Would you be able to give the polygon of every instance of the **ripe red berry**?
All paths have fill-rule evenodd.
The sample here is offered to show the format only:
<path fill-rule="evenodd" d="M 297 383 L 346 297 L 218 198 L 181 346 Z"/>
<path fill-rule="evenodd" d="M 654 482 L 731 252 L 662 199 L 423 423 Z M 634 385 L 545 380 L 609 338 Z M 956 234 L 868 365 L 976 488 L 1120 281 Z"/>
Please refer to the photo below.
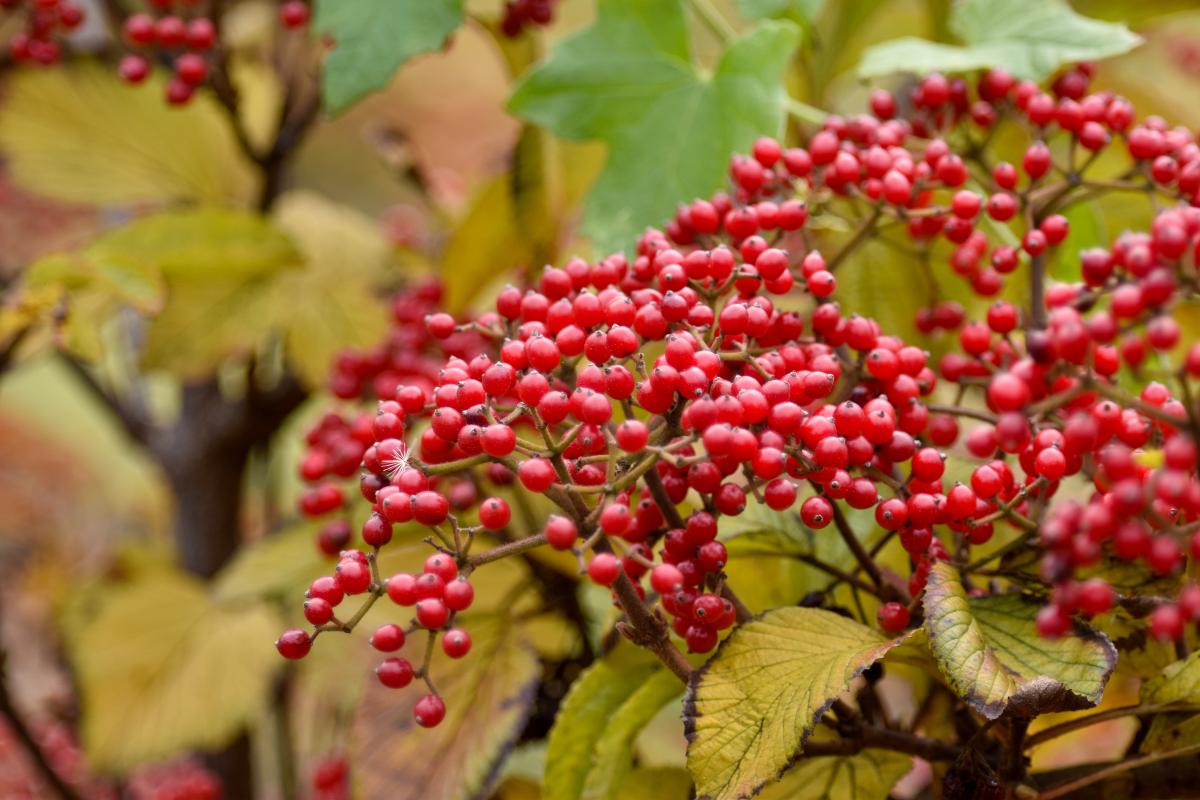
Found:
<path fill-rule="evenodd" d="M 311 648 L 311 639 L 306 632 L 296 629 L 289 629 L 282 634 L 276 642 L 276 648 L 283 657 L 292 660 L 300 659 L 308 654 Z"/>
<path fill-rule="evenodd" d="M 446 624 L 450 612 L 442 599 L 427 598 L 417 601 L 416 606 L 416 619 L 421 626 L 432 630 L 440 628 Z"/>
<path fill-rule="evenodd" d="M 406 659 L 398 657 L 394 657 L 383 660 L 376 669 L 376 675 L 381 684 L 390 688 L 404 688 L 410 684 L 414 676 L 414 670 L 410 662 Z"/>
<path fill-rule="evenodd" d="M 883 630 L 890 633 L 897 633 L 907 628 L 910 620 L 910 615 L 907 609 L 903 604 L 896 602 L 888 602 L 881 605 L 877 615 L 878 622 Z"/>
<path fill-rule="evenodd" d="M 377 650 L 381 652 L 393 652 L 400 649 L 405 644 L 405 632 L 397 625 L 389 623 L 381 626 L 375 630 L 370 639 L 370 644 Z"/>
<path fill-rule="evenodd" d="M 590 578 L 599 585 L 606 586 L 612 585 L 618 579 L 621 569 L 621 560 L 611 553 L 597 553 L 588 564 L 587 571 Z"/>
<path fill-rule="evenodd" d="M 445 654 L 451 658 L 461 658 L 469 652 L 471 645 L 471 640 L 468 633 L 460 629 L 451 629 L 444 634 L 442 641 L 442 647 Z"/>
<path fill-rule="evenodd" d="M 426 695 L 418 700 L 414 707 L 414 718 L 418 725 L 428 728 L 436 727 L 444 718 L 446 709 L 443 701 L 435 695 Z"/>
<path fill-rule="evenodd" d="M 140 84 L 146 79 L 150 71 L 149 62 L 142 56 L 128 54 L 122 57 L 118 67 L 118 73 L 122 80 L 130 84 Z"/>
<path fill-rule="evenodd" d="M 486 500 L 481 504 L 479 512 L 481 524 L 489 530 L 501 530 L 507 526 L 511 518 L 511 511 L 506 501 L 497 497 L 493 497 Z"/>
<path fill-rule="evenodd" d="M 805 525 L 814 529 L 825 528 L 833 519 L 833 507 L 829 500 L 819 495 L 814 495 L 804 501 L 801 507 L 801 518 Z"/>
<path fill-rule="evenodd" d="M 552 515 L 547 521 L 544 531 L 549 545 L 554 549 L 567 550 L 574 546 L 578 538 L 578 532 L 574 522 L 562 516 Z"/>

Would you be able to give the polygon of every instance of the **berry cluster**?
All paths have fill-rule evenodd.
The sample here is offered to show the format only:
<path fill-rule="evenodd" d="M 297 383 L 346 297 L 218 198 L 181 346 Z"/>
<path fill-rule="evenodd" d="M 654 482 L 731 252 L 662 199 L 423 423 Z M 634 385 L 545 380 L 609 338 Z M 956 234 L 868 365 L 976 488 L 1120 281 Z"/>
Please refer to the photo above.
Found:
<path fill-rule="evenodd" d="M 507 37 L 514 38 L 520 35 L 527 26 L 546 26 L 550 24 L 553 18 L 554 6 L 557 0 L 506 0 L 501 25 L 501 30 Z"/>
<path fill-rule="evenodd" d="M 0 22 L 6 21 L 11 16 L 22 15 L 22 29 L 12 35 L 8 42 L 10 55 L 16 63 L 55 64 L 61 58 L 62 48 L 59 39 L 79 27 L 85 19 L 85 12 L 82 6 L 70 0 L 0 0 Z"/>
<path fill-rule="evenodd" d="M 197 88 L 209 80 L 214 54 L 218 48 L 218 28 L 215 20 L 195 10 L 195 0 L 151 0 L 151 13 L 135 13 L 125 18 L 122 27 L 122 38 L 130 51 L 121 58 L 117 72 L 126 83 L 140 84 L 148 77 L 155 61 L 169 59 L 172 65 L 172 77 L 165 88 L 165 99 L 172 105 L 188 104 Z M 280 22 L 287 28 L 300 28 L 308 23 L 309 7 L 300 0 L 288 0 L 279 7 Z"/>
<path fill-rule="evenodd" d="M 1192 557 L 1200 559 L 1200 487 L 1195 468 L 1200 428 L 1191 381 L 1200 376 L 1200 346 L 1193 346 L 1174 373 L 1178 398 L 1162 383 L 1147 382 L 1137 397 L 1120 388 L 1117 378 L 1140 377 L 1150 350 L 1165 363 L 1182 336 L 1169 310 L 1194 295 L 1200 224 L 1197 148 L 1189 133 L 1150 119 L 1136 124 L 1130 103 L 1109 94 L 1090 94 L 1087 67 L 1060 75 L 1051 94 L 992 70 L 975 86 L 930 75 L 904 104 L 880 91 L 872 96 L 873 117 L 831 118 L 800 148 L 760 138 L 750 155 L 731 159 L 728 191 L 683 206 L 665 228 L 644 233 L 631 258 L 622 254 L 546 268 L 532 286 L 502 290 L 493 310 L 464 321 L 426 305 L 408 304 L 386 349 L 339 360 L 332 386 L 341 398 L 377 398 L 374 416 L 325 419 L 310 437 L 304 477 L 348 476 L 358 452 L 361 493 L 372 509 L 360 535 L 372 552 L 343 551 L 336 574 L 310 586 L 307 612 L 316 632 L 288 631 L 278 644 L 287 657 L 303 657 L 317 632 L 354 628 L 331 615 L 344 594 L 383 595 L 415 610 L 414 622 L 374 636 L 396 650 L 415 629 L 430 631 L 427 658 L 440 632 L 446 655 L 464 656 L 470 639 L 452 626 L 473 569 L 540 545 L 575 552 L 589 580 L 611 589 L 629 635 L 671 664 L 671 630 L 691 652 L 710 652 L 726 629 L 749 617 L 727 580 L 720 522 L 757 503 L 843 537 L 858 567 L 829 573 L 877 597 L 879 627 L 893 633 L 910 626 L 934 561 L 951 561 L 967 575 L 996 576 L 1047 599 L 1037 627 L 1045 635 L 1063 635 L 1074 613 L 1093 616 L 1120 604 L 1141 609 L 1087 569 L 1129 559 L 1178 582 L 1189 537 Z M 927 255 L 945 239 L 951 266 L 979 296 L 993 298 L 1014 275 L 1028 284 L 1028 306 L 995 299 L 976 318 L 958 302 L 942 301 L 917 316 L 918 332 L 952 331 L 939 358 L 837 305 L 837 269 L 864 241 L 885 235 L 891 224 Z M 1073 203 L 1107 190 L 1143 192 L 1156 202 L 1150 232 L 1122 234 L 1110 247 L 1082 253 L 1079 283 L 1053 283 L 1046 270 L 1070 232 L 1064 211 Z M 421 575 L 377 576 L 373 559 L 398 524 L 430 528 L 436 549 Z M 977 148 L 950 145 L 1009 119 L 1033 134 L 1019 171 L 1003 164 L 982 170 Z M 1163 640 L 1181 637 L 1185 622 L 1200 620 L 1200 588 L 1185 585 L 1176 597 L 1149 597 L 1149 631 Z M 888 581 L 852 528 L 866 514 L 909 555 L 908 584 Z M 848 215 L 858 223 L 837 249 L 817 249 L 805 227 L 811 213 Z M 547 520 L 515 519 L 500 487 L 548 497 L 560 510 Z M 1097 153 L 1121 139 L 1129 164 L 1118 178 L 1092 178 Z M 388 686 L 430 677 L 403 658 L 388 658 L 378 672 Z M 344 498 L 321 485 L 301 501 L 306 514 L 340 509 Z M 421 724 L 440 719 L 444 708 L 434 692 L 417 704 Z M 1084 501 L 1053 502 L 1068 481 L 1092 494 Z M 980 558 L 971 554 L 1003 528 L 1008 544 Z M 471 552 L 485 534 L 505 542 L 491 551 Z M 946 474 L 950 456 L 967 467 L 954 482 Z M 350 530 L 329 539 L 343 547 Z"/>

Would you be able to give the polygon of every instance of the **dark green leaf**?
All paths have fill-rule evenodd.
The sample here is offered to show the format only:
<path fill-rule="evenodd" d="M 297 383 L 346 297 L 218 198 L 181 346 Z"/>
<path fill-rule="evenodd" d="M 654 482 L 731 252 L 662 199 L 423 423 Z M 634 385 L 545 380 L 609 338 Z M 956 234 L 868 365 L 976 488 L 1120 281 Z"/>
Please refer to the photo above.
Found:
<path fill-rule="evenodd" d="M 369 93 L 386 87 L 397 69 L 414 56 L 439 49 L 462 21 L 462 0 L 317 0 L 315 26 L 318 31 L 332 36 L 336 44 L 325 60 L 322 87 L 324 105 L 331 111 L 340 111 Z"/>

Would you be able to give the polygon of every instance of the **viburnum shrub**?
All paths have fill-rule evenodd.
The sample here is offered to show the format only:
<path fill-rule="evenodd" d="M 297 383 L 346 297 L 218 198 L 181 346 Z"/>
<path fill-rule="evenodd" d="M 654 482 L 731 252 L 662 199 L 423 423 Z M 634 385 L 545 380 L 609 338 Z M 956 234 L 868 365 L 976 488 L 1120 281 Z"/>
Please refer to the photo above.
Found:
<path fill-rule="evenodd" d="M 761 511 L 843 544 L 848 564 L 799 556 L 853 594 L 857 608 L 837 607 L 814 632 L 817 661 L 847 646 L 829 632 L 858 619 L 849 653 L 829 671 L 857 675 L 895 646 L 923 647 L 910 631 L 921 628 L 945 681 L 987 719 L 958 744 L 865 724 L 860 713 L 836 700 L 836 730 L 853 743 L 956 762 L 945 783 L 946 796 L 1001 796 L 1022 780 L 1024 726 L 1038 713 L 1096 704 L 1116 655 L 1109 639 L 1087 625 L 1120 614 L 1127 633 L 1185 648 L 1200 619 L 1200 587 L 1182 578 L 1187 561 L 1200 558 L 1200 483 L 1196 476 L 1200 344 L 1187 343 L 1173 311 L 1195 295 L 1200 238 L 1200 150 L 1189 131 L 1137 113 L 1123 97 L 1090 90 L 1086 63 L 1060 74 L 1049 90 L 991 69 L 974 83 L 930 74 L 903 97 L 875 90 L 868 115 L 829 119 L 800 147 L 763 138 L 730 162 L 727 191 L 685 204 L 664 228 L 645 231 L 630 252 L 553 266 L 499 293 L 494 308 L 467 318 L 440 311 L 436 287 L 411 288 L 396 300 L 394 328 L 380 348 L 339 358 L 330 386 L 337 397 L 375 401 L 372 411 L 325 415 L 307 435 L 302 513 L 328 519 L 318 545 L 338 562 L 309 587 L 304 613 L 312 628 L 286 630 L 277 647 L 286 658 L 303 659 L 323 632 L 350 632 L 375 601 L 392 602 L 394 619 L 370 633 L 384 686 L 426 685 L 412 712 L 418 725 L 435 727 L 449 711 L 435 688 L 439 658 L 470 658 L 471 630 L 458 619 L 474 602 L 473 576 L 494 561 L 544 547 L 576 554 L 580 575 L 610 591 L 623 633 L 691 687 L 685 707 L 691 758 L 704 759 L 705 722 L 769 715 L 768 708 L 729 709 L 729 700 L 770 696 L 773 624 L 791 627 L 785 609 L 754 618 L 727 575 L 727 524 Z M 943 257 L 981 301 L 970 307 L 935 299 L 914 321 L 922 339 L 905 340 L 839 302 L 839 266 L 891 229 L 904 232 L 912 271 Z M 1047 269 L 1070 235 L 1069 210 L 1082 201 L 1116 193 L 1154 206 L 1153 224 L 1081 251 L 1079 281 L 1053 281 Z M 401 526 L 427 529 L 430 553 L 420 573 L 381 574 L 377 558 Z M 546 496 L 557 509 L 530 530 L 506 500 L 514 491 Z M 986 143 L 1001 124 L 1027 137 L 1018 163 L 995 160 Z M 852 233 L 832 252 L 815 247 L 810 222 L 834 216 Z M 1006 707 L 1021 721 L 995 749 L 971 750 Z M 759 651 L 764 673 L 739 685 L 723 671 L 735 655 Z M 370 516 L 353 531 L 341 481 L 356 476 Z M 1032 640 L 995 644 L 997 635 L 1026 609 Z M 1073 658 L 1101 673 L 1093 686 L 1078 674 L 1041 673 Z M 812 701 L 795 696 L 809 725 L 839 692 Z M 905 550 L 903 575 L 878 559 L 893 540 Z M 806 754 L 858 752 L 809 742 Z M 835 606 L 828 591 L 806 605 Z"/>

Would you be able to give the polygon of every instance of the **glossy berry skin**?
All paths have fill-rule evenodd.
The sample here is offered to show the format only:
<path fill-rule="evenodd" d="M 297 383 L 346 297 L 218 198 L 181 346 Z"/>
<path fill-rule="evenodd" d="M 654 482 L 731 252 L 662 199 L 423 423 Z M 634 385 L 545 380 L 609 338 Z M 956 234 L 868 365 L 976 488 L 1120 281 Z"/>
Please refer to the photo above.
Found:
<path fill-rule="evenodd" d="M 455 659 L 464 657 L 469 652 L 471 645 L 471 640 L 468 633 L 459 629 L 451 629 L 444 634 L 442 640 L 442 648 L 446 655 Z"/>
<path fill-rule="evenodd" d="M 297 660 L 306 656 L 310 651 L 312 642 L 308 634 L 301 630 L 291 629 L 284 632 L 276 642 L 276 648 L 283 657 L 290 660 Z"/>
<path fill-rule="evenodd" d="M 370 644 L 377 650 L 381 652 L 394 652 L 402 647 L 406 638 L 403 629 L 397 625 L 389 623 L 381 626 L 373 633 L 370 639 Z"/>
<path fill-rule="evenodd" d="M 414 718 L 419 726 L 429 728 L 436 727 L 445 717 L 446 709 L 443 701 L 435 695 L 426 695 L 418 700 L 414 707 Z"/>
<path fill-rule="evenodd" d="M 464 611 L 470 607 L 474 599 L 474 589 L 466 578 L 459 577 L 446 583 L 443 593 L 443 601 L 448 609 L 452 611 Z"/>
<path fill-rule="evenodd" d="M 392 657 L 384 660 L 376 669 L 376 675 L 381 684 L 390 688 L 404 688 L 410 684 L 414 676 L 414 670 L 410 662 L 406 658 Z"/>
<path fill-rule="evenodd" d="M 416 602 L 416 617 L 419 624 L 428 629 L 438 629 L 445 625 L 449 617 L 450 611 L 441 599 L 428 598 Z"/>
<path fill-rule="evenodd" d="M 592 558 L 587 567 L 588 576 L 599 585 L 606 586 L 612 585 L 620 575 L 621 565 L 620 559 L 609 553 L 598 553 Z"/>

